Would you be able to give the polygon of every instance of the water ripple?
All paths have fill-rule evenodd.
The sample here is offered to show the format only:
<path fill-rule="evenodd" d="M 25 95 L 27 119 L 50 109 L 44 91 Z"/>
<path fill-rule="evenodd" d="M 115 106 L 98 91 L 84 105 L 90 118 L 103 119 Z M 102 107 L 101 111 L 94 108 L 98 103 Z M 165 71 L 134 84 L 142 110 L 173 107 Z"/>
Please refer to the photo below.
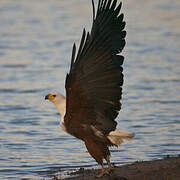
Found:
<path fill-rule="evenodd" d="M 26 1 L 18 1 L 6 0 L 1 3 L 0 8 L 0 21 L 1 23 L 0 34 L 0 145 L 1 150 L 0 157 L 0 179 L 39 179 L 48 177 L 52 177 L 57 174 L 64 178 L 69 171 L 83 166 L 88 168 L 97 167 L 95 161 L 91 158 L 82 142 L 67 134 L 61 130 L 59 121 L 60 117 L 52 104 L 44 100 L 44 96 L 52 91 L 58 91 L 65 94 L 64 81 L 70 62 L 72 45 L 74 41 L 79 43 L 79 39 L 82 33 L 82 25 L 88 30 L 91 25 L 90 19 L 91 9 L 90 10 L 91 3 L 87 0 L 50 1 L 46 0 Z M 123 11 L 127 24 L 126 28 L 127 32 L 127 45 L 123 52 L 125 57 L 124 66 L 124 80 L 122 107 L 119 117 L 117 118 L 118 128 L 136 133 L 134 140 L 125 142 L 119 149 L 112 148 L 112 162 L 119 164 L 135 161 L 157 159 L 165 156 L 169 154 L 178 154 L 180 145 L 180 110 L 179 112 L 180 98 L 179 89 L 180 89 L 179 66 L 180 48 L 179 15 L 179 1 L 149 1 L 136 0 L 124 2 Z M 142 15 L 140 17 L 140 7 Z"/>

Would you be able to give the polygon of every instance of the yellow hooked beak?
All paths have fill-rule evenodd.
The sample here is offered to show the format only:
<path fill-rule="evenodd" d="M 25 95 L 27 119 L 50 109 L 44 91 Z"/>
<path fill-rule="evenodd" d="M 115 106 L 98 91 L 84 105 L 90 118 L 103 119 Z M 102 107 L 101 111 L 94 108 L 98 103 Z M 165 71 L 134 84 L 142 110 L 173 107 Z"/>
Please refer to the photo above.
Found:
<path fill-rule="evenodd" d="M 45 100 L 53 101 L 55 99 L 56 95 L 54 95 L 50 93 L 51 94 L 49 94 L 45 96 Z"/>

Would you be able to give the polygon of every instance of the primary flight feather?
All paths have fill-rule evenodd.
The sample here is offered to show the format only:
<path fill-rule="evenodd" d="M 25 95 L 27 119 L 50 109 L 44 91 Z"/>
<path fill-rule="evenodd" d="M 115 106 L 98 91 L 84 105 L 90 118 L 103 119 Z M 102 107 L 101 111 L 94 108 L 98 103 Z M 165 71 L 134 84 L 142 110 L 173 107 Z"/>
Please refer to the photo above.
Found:
<path fill-rule="evenodd" d="M 62 129 L 73 136 L 82 140 L 85 144 L 89 153 L 102 167 L 102 173 L 97 177 L 101 177 L 105 174 L 108 174 L 113 168 L 110 162 L 110 155 L 109 146 L 119 146 L 123 141 L 123 139 L 131 139 L 135 134 L 124 131 L 116 130 L 117 123 L 115 120 L 121 108 L 121 104 L 120 102 L 122 94 L 123 76 L 123 70 L 122 65 L 125 58 L 120 54 L 125 45 L 125 41 L 126 31 L 124 30 L 125 26 L 125 22 L 123 21 L 124 15 L 120 12 L 122 3 L 117 3 L 117 0 L 99 0 L 95 16 L 95 10 L 94 1 L 92 0 L 93 8 L 93 25 L 90 33 L 85 31 L 84 29 L 79 48 L 76 53 L 76 45 L 73 46 L 70 70 L 66 77 L 65 87 L 66 89 L 66 98 L 58 93 L 51 93 L 46 96 L 45 99 L 49 99 L 57 108 L 61 116 L 61 125 Z M 108 170 L 104 170 L 103 159 L 107 160 L 108 166 Z"/>

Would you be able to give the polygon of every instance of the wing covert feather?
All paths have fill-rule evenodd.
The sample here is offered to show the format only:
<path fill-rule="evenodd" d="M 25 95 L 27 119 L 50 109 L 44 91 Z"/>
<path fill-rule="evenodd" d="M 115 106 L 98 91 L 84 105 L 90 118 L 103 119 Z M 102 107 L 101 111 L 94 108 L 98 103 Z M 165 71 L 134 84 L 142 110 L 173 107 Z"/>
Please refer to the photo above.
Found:
<path fill-rule="evenodd" d="M 125 41 L 126 31 L 123 30 L 125 26 L 125 22 L 123 21 L 124 15 L 119 13 L 122 5 L 121 3 L 117 5 L 117 0 L 99 0 L 96 16 L 95 15 L 94 4 L 93 0 L 93 23 L 91 33 L 86 33 L 85 29 L 84 29 L 76 59 L 74 58 L 75 54 L 75 44 L 73 48 L 71 66 L 69 73 L 67 75 L 65 84 L 67 101 L 66 108 L 65 121 L 67 128 L 71 123 L 71 127 L 76 126 L 79 124 L 86 124 L 93 125 L 107 135 L 111 131 L 115 130 L 117 124 L 115 120 L 121 108 L 121 104 L 120 102 L 122 94 L 123 76 L 122 72 L 123 70 L 122 65 L 125 58 L 120 54 L 125 45 Z"/>

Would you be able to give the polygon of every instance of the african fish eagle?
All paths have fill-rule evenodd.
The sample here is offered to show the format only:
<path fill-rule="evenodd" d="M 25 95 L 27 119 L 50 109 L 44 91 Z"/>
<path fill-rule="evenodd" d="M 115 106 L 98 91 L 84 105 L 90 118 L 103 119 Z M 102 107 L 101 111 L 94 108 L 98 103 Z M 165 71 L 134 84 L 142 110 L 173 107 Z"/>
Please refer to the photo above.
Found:
<path fill-rule="evenodd" d="M 66 77 L 65 85 L 66 93 L 66 98 L 62 95 L 58 93 L 51 93 L 44 97 L 50 101 L 55 105 L 61 116 L 61 126 L 63 130 L 71 135 L 84 141 L 87 149 L 90 154 L 102 167 L 102 171 L 98 177 L 102 177 L 103 175 L 108 174 L 114 169 L 110 162 L 110 155 L 109 146 L 119 146 L 123 141 L 123 139 L 131 139 L 135 134 L 124 131 L 116 130 L 117 123 L 115 120 L 121 108 L 121 104 L 120 102 L 122 94 L 123 76 L 123 70 L 122 66 L 124 59 L 123 55 L 119 55 L 125 46 L 125 41 L 126 31 L 124 30 L 125 26 L 125 22 L 123 20 L 124 15 L 120 12 L 122 3 L 117 3 L 117 0 L 99 0 L 97 9 L 95 15 L 95 10 L 94 1 L 92 0 L 93 12 L 93 22 L 91 32 L 86 33 L 84 28 L 78 52 L 76 53 L 76 45 L 73 46 L 70 70 Z M 104 169 L 103 159 L 107 160 L 108 170 Z"/>

